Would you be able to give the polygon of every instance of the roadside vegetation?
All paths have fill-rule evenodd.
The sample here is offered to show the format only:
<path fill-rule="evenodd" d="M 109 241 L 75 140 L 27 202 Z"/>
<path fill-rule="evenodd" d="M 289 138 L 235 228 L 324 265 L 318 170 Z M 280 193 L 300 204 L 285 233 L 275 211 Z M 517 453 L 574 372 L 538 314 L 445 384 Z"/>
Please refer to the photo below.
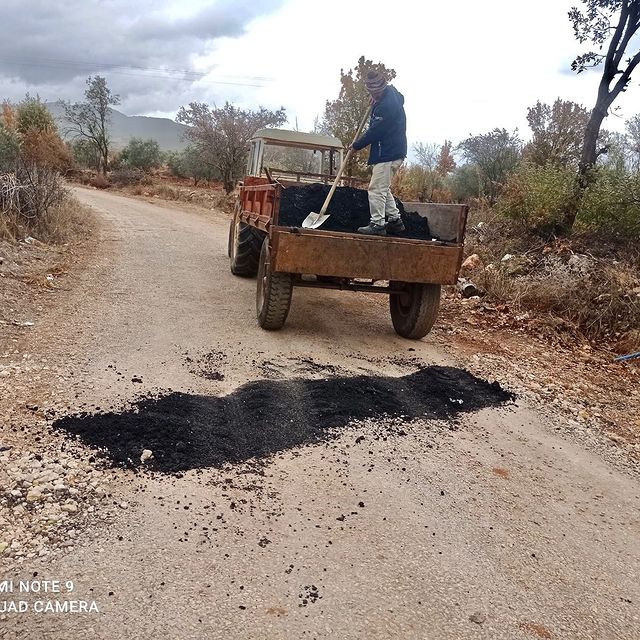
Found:
<path fill-rule="evenodd" d="M 28 96 L 17 105 L 3 104 L 0 116 L 0 239 L 15 241 L 27 237 L 34 237 L 40 241 L 54 243 L 65 242 L 73 233 L 73 229 L 80 223 L 81 209 L 65 187 L 62 176 L 72 167 L 72 156 L 62 140 L 50 113 L 39 99 Z"/>

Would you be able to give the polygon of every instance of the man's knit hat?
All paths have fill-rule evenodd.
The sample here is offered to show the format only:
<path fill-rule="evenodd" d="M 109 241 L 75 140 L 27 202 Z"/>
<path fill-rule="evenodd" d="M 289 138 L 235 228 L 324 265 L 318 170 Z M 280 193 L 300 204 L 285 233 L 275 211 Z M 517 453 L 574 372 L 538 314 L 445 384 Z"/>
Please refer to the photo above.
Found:
<path fill-rule="evenodd" d="M 367 89 L 370 93 L 378 93 L 384 90 L 387 85 L 387 82 L 383 75 L 377 71 L 371 69 L 367 74 L 365 81 L 365 85 Z"/>

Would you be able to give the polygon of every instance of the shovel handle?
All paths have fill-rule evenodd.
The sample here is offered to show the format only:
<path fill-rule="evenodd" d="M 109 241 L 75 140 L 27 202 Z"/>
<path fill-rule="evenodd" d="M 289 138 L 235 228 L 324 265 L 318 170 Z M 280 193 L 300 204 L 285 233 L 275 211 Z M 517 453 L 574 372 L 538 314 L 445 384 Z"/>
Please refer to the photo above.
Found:
<path fill-rule="evenodd" d="M 337 187 L 339 181 L 346 167 L 346 166 L 352 155 L 353 151 L 351 145 L 338 171 L 335 179 L 319 213 L 319 217 L 325 215 L 327 209 Z M 369 106 L 360 122 L 353 141 L 354 142 L 359 138 L 362 130 L 371 112 L 371 106 Z"/>

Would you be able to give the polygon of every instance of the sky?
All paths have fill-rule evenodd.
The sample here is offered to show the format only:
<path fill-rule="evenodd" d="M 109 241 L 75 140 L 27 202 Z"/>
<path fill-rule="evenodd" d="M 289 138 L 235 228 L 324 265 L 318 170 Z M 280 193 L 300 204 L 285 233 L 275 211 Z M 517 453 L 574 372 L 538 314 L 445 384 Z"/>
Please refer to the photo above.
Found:
<path fill-rule="evenodd" d="M 525 140 L 530 134 L 526 119 L 527 108 L 539 100 L 550 104 L 558 97 L 593 108 L 599 80 L 598 71 L 577 75 L 570 70 L 571 60 L 587 49 L 576 41 L 566 12 L 581 0 L 459 0 L 450 3 L 425 0 L 322 0 L 117 0 L 3 0 L 3 37 L 0 41 L 0 99 L 19 100 L 28 92 L 47 100 L 81 100 L 87 75 L 105 75 L 111 89 L 122 97 L 118 109 L 129 115 L 155 115 L 173 118 L 179 107 L 194 101 L 222 105 L 226 100 L 244 108 L 286 108 L 291 129 L 310 130 L 328 100 L 338 97 L 340 72 L 355 66 L 360 55 L 396 70 L 394 85 L 405 97 L 408 143 L 441 143 L 447 139 L 455 142 L 500 127 L 518 131 Z M 629 90 L 618 98 L 619 112 L 604 121 L 607 129 L 623 130 L 625 119 L 640 111 L 640 76 L 638 72 Z"/>

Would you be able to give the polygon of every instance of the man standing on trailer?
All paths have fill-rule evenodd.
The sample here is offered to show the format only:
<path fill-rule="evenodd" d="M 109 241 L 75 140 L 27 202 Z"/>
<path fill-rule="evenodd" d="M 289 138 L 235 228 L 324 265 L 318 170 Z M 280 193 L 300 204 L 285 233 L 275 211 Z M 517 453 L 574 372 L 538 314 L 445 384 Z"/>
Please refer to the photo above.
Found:
<path fill-rule="evenodd" d="M 368 130 L 352 145 L 353 150 L 358 151 L 370 145 L 368 164 L 373 166 L 372 174 L 368 190 L 370 214 L 370 222 L 367 226 L 358 228 L 358 233 L 384 236 L 388 233 L 397 234 L 404 231 L 404 225 L 390 188 L 392 177 L 403 162 L 407 154 L 406 117 L 404 109 L 404 96 L 394 87 L 388 84 L 382 73 L 370 70 L 365 79 L 365 85 L 371 97 L 372 109 Z"/>

